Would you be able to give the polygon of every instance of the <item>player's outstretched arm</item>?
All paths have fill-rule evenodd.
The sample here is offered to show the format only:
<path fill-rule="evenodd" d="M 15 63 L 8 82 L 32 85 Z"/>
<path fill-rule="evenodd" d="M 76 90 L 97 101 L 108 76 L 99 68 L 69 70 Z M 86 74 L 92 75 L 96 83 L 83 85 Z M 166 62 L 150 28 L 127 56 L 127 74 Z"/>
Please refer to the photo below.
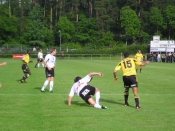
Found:
<path fill-rule="evenodd" d="M 89 73 L 89 77 L 90 75 L 91 77 L 96 75 L 100 76 L 104 76 L 105 75 L 101 72 L 93 72 Z"/>
<path fill-rule="evenodd" d="M 71 106 L 72 96 L 69 96 L 68 99 L 68 105 Z"/>
<path fill-rule="evenodd" d="M 151 63 L 149 62 L 151 61 L 145 61 L 141 63 L 141 66 L 145 66 Z"/>
<path fill-rule="evenodd" d="M 0 66 L 4 66 L 8 63 L 4 62 L 0 64 Z"/>
<path fill-rule="evenodd" d="M 118 81 L 117 72 L 119 71 L 115 70 L 114 70 L 113 74 L 114 78 L 114 81 L 117 82 Z"/>

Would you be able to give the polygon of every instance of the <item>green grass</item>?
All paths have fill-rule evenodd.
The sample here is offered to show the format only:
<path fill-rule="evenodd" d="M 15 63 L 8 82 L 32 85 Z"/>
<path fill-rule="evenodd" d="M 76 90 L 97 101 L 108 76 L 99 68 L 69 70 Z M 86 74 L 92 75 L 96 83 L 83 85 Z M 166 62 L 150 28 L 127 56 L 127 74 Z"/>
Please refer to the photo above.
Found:
<path fill-rule="evenodd" d="M 32 74 L 27 80 L 27 84 L 20 84 L 17 82 L 23 75 L 21 68 L 22 63 L 20 60 L 6 59 L 1 59 L 0 63 L 4 61 L 8 62 L 7 66 L 0 67 L 0 81 L 3 86 L 0 90 L 0 129 L 3 131 L 138 131 L 173 131 L 175 128 L 175 99 L 175 82 L 174 78 L 175 74 L 175 64 L 167 63 L 153 63 L 143 68 L 143 73 L 138 73 L 140 102 L 141 110 L 136 110 L 135 107 L 134 97 L 132 91 L 130 91 L 129 101 L 130 107 L 123 106 L 124 101 L 123 96 L 124 89 L 122 79 L 122 71 L 119 72 L 120 79 L 117 84 L 113 80 L 113 71 L 116 65 L 119 61 L 113 58 L 112 60 L 108 59 L 104 60 L 63 60 L 57 59 L 57 66 L 55 70 L 55 74 L 54 93 L 49 93 L 47 88 L 47 92 L 43 93 L 39 91 L 45 80 L 45 73 L 43 68 L 34 68 L 36 60 L 33 59 L 34 62 L 29 64 Z M 91 84 L 99 88 L 101 92 L 101 104 L 111 107 L 111 110 L 104 110 L 96 109 L 86 104 L 80 97 L 76 96 L 73 99 L 72 106 L 67 106 L 67 98 L 75 76 L 84 76 L 92 71 L 100 71 L 104 73 L 104 77 L 95 76 Z"/>

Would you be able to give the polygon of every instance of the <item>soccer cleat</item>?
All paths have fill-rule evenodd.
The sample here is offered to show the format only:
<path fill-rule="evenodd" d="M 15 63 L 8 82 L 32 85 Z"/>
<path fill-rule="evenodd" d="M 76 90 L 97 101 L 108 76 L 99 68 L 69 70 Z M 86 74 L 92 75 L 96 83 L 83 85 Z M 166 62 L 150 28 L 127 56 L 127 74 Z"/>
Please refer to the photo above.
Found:
<path fill-rule="evenodd" d="M 138 106 L 136 108 L 137 110 L 141 110 L 139 109 L 142 107 Z"/>
<path fill-rule="evenodd" d="M 51 93 L 53 93 L 53 91 L 48 91 Z"/>
<path fill-rule="evenodd" d="M 41 90 L 41 92 L 45 92 L 45 90 Z"/>
<path fill-rule="evenodd" d="M 129 104 L 127 103 L 125 103 L 124 106 L 129 106 Z"/>
<path fill-rule="evenodd" d="M 102 105 L 101 108 L 102 109 L 108 109 L 108 107 Z"/>
<path fill-rule="evenodd" d="M 19 83 L 28 83 L 24 80 L 19 80 Z"/>

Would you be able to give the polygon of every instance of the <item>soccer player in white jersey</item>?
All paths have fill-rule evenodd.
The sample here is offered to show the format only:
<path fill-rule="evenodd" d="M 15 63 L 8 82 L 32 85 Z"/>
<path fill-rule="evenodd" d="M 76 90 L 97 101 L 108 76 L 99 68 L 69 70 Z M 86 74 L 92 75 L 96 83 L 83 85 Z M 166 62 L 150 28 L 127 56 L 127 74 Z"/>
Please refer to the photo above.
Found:
<path fill-rule="evenodd" d="M 41 48 L 38 53 L 38 57 L 37 62 L 35 66 L 35 68 L 39 67 L 38 68 L 40 67 L 40 63 L 42 63 L 42 67 L 44 67 L 44 64 L 43 59 L 44 61 L 42 50 Z"/>
<path fill-rule="evenodd" d="M 38 53 L 38 69 L 40 67 L 40 63 L 42 63 L 42 67 L 44 67 L 43 56 L 42 49 L 40 49 L 40 51 Z"/>
<path fill-rule="evenodd" d="M 95 108 L 104 109 L 110 109 L 105 106 L 100 105 L 99 103 L 100 97 L 100 93 L 99 89 L 89 85 L 87 84 L 91 81 L 92 77 L 93 76 L 97 75 L 99 76 L 103 76 L 103 73 L 99 72 L 92 72 L 90 73 L 83 78 L 82 78 L 78 76 L 74 79 L 74 83 L 70 91 L 68 99 L 68 104 L 70 107 L 72 99 L 74 95 L 75 94 L 76 94 L 82 98 L 86 103 L 91 105 Z M 95 95 L 96 100 L 94 101 L 92 97 L 91 96 L 91 95 Z"/>
<path fill-rule="evenodd" d="M 56 48 L 52 48 L 51 51 L 51 53 L 46 55 L 45 60 L 44 58 L 45 67 L 46 65 L 45 71 L 47 80 L 45 81 L 43 87 L 41 89 L 42 92 L 45 92 L 45 89 L 50 82 L 50 87 L 49 92 L 53 93 L 51 92 L 53 92 L 54 78 L 54 69 L 56 66 L 56 56 L 55 58 L 56 52 Z"/>

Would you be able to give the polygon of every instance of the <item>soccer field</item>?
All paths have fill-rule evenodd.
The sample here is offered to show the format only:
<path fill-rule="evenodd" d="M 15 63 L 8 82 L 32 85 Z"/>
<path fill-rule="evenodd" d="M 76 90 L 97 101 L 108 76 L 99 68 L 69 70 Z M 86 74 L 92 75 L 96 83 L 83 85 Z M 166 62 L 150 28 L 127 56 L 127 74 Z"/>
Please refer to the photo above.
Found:
<path fill-rule="evenodd" d="M 40 90 L 45 80 L 46 80 L 44 68 L 34 68 L 37 59 L 33 59 L 33 63 L 29 64 L 32 75 L 27 79 L 25 84 L 19 84 L 18 80 L 22 78 L 23 74 L 21 67 L 22 63 L 21 60 L 7 59 L 0 58 L 0 63 L 6 61 L 7 65 L 0 68 L 0 82 L 3 86 L 0 90 L 0 127 L 1 131 L 174 131 L 175 127 L 175 92 L 175 82 L 174 78 L 175 74 L 175 64 L 167 63 L 149 63 L 151 64 L 143 68 L 142 73 L 138 73 L 140 103 L 141 109 L 136 111 L 135 106 L 134 97 L 132 91 L 130 90 L 129 102 L 130 106 L 125 108 L 124 104 L 123 93 L 124 91 L 122 77 L 122 71 L 119 72 L 119 79 L 118 83 L 115 83 L 113 77 L 113 71 L 116 65 L 120 61 L 115 59 L 109 60 L 63 60 L 57 59 L 57 66 L 55 69 L 55 79 L 53 93 L 48 92 L 49 87 L 46 88 L 46 92 L 41 92 Z M 83 76 L 93 71 L 105 73 L 103 77 L 95 76 L 90 84 L 100 89 L 101 95 L 100 104 L 112 108 L 109 110 L 96 109 L 86 104 L 80 97 L 76 96 L 73 99 L 72 106 L 67 106 L 67 100 L 70 89 L 73 83 L 73 79 L 77 76 Z"/>

